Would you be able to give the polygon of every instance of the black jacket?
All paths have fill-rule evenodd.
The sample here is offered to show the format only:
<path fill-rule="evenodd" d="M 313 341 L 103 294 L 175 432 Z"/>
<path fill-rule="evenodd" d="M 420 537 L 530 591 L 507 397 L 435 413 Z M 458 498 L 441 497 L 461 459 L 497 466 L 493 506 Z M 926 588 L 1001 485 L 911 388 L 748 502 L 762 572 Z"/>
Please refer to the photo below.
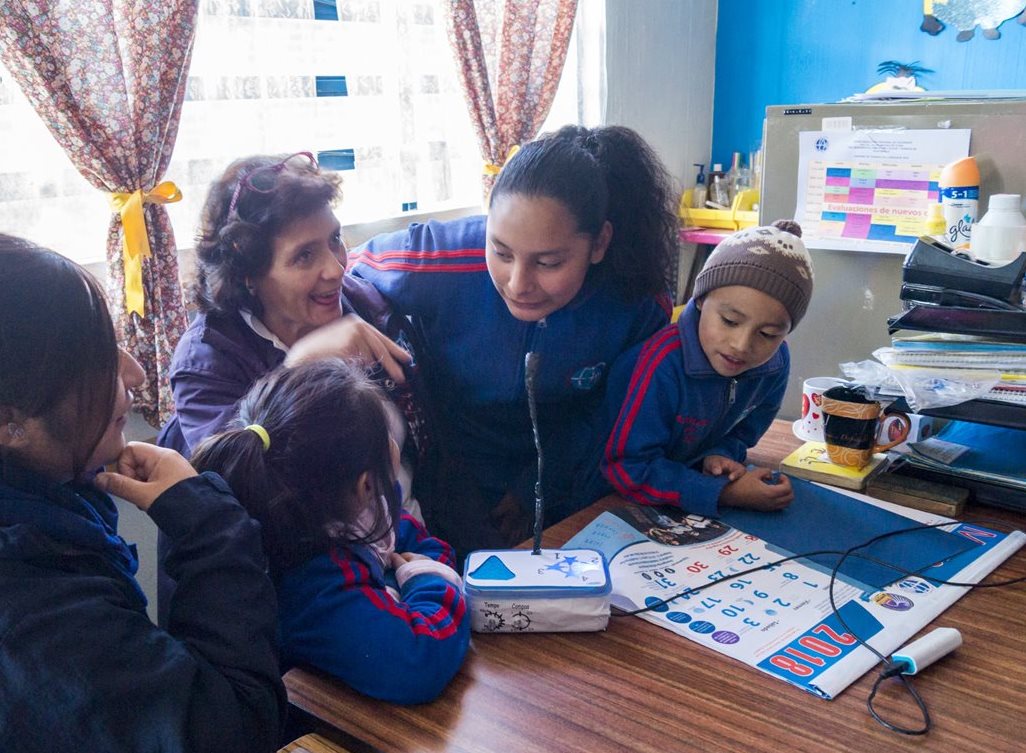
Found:
<path fill-rule="evenodd" d="M 148 512 L 171 542 L 167 567 L 178 581 L 167 632 L 152 625 L 145 611 L 146 601 L 134 577 L 137 564 L 134 548 L 116 535 L 117 511 L 112 499 L 90 487 L 54 484 L 8 464 L 0 464 L 0 752 L 87 752 L 272 751 L 277 748 L 287 706 L 274 649 L 276 601 L 265 570 L 258 525 L 249 518 L 220 478 L 212 473 L 178 483 L 156 500 Z"/>

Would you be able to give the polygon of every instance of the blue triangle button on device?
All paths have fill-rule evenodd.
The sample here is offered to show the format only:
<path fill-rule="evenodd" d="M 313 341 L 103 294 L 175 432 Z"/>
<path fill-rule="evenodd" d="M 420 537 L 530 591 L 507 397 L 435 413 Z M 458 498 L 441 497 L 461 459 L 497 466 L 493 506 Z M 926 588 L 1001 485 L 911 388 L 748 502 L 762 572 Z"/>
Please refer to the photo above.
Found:
<path fill-rule="evenodd" d="M 507 565 L 497 555 L 491 555 L 475 570 L 470 574 L 473 578 L 481 580 L 510 580 L 515 578 L 515 573 L 511 571 Z"/>

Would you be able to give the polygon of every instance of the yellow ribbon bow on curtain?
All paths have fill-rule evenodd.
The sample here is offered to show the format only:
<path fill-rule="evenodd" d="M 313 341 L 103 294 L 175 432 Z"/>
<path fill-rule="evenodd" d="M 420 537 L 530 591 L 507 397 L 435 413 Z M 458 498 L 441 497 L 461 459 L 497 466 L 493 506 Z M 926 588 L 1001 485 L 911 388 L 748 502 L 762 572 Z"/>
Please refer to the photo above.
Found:
<path fill-rule="evenodd" d="M 509 150 L 504 161 L 500 164 L 492 163 L 485 163 L 483 169 L 484 175 L 494 176 L 498 175 L 503 167 L 520 149 L 520 145 L 513 145 Z"/>
<path fill-rule="evenodd" d="M 132 193 L 121 192 L 111 193 L 111 205 L 113 210 L 120 213 L 123 229 L 123 254 L 125 282 L 125 306 L 129 313 L 137 313 L 141 318 L 144 314 L 144 295 L 142 279 L 142 259 L 151 257 L 151 252 L 143 209 L 145 203 L 165 204 L 181 201 L 182 195 L 178 187 L 171 181 L 164 181 L 148 192 L 138 189 Z"/>

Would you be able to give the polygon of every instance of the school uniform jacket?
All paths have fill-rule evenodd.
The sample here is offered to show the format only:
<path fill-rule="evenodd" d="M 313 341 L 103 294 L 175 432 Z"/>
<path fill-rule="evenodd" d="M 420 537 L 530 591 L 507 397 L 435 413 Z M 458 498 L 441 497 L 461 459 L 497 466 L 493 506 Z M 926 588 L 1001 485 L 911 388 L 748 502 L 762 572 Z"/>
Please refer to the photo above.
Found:
<path fill-rule="evenodd" d="M 206 474 L 174 484 L 153 503 L 148 513 L 170 540 L 168 570 L 178 581 L 167 632 L 153 625 L 145 612 L 146 600 L 134 576 L 137 566 L 135 548 L 117 536 L 117 510 L 111 498 L 90 487 L 54 484 L 7 463 L 0 465 L 0 748 L 5 753 L 103 751 L 109 753 L 271 752 L 277 748 L 287 705 L 275 651 L 276 600 L 262 551 L 259 530 L 217 475 Z"/>
<path fill-rule="evenodd" d="M 757 443 L 779 411 L 786 387 L 789 369 L 789 351 L 784 342 L 768 362 L 730 379 L 717 374 L 703 352 L 698 337 L 699 310 L 691 300 L 677 323 L 664 328 L 638 349 L 624 355 L 610 375 L 610 395 L 622 390 L 626 397 L 618 411 L 612 403 L 610 414 L 616 416 L 602 462 L 602 473 L 618 493 L 638 503 L 657 505 L 674 505 L 704 516 L 717 516 L 719 495 L 727 482 L 726 476 L 705 475 L 701 471 L 703 457 L 717 454 L 744 463 L 748 449 Z"/>
<path fill-rule="evenodd" d="M 545 458 L 546 501 L 558 505 L 572 495 L 571 469 L 584 455 L 582 446 L 594 447 L 607 369 L 619 354 L 648 337 L 668 320 L 668 300 L 658 301 L 653 297 L 634 302 L 625 301 L 611 284 L 590 276 L 574 300 L 539 322 L 523 322 L 512 316 L 488 274 L 485 257 L 485 216 L 411 225 L 408 230 L 375 237 L 353 254 L 353 273 L 372 282 L 398 310 L 410 317 L 422 336 L 425 379 L 449 431 L 449 444 L 493 505 L 507 490 L 514 490 L 522 504 L 533 505 L 537 463 L 525 387 L 525 355 L 531 351 L 540 354 L 535 390 Z M 597 452 L 587 455 L 597 466 Z"/>
<path fill-rule="evenodd" d="M 369 546 L 338 547 L 286 572 L 277 583 L 280 606 L 280 638 L 284 665 L 307 664 L 338 677 L 359 692 L 386 701 L 410 704 L 430 701 L 440 693 L 462 665 L 469 643 L 470 620 L 466 617 L 466 601 L 459 587 L 440 575 L 425 572 L 407 579 L 397 600 L 387 589 L 396 583 Z M 452 566 L 454 562 L 453 550 L 444 542 L 429 536 L 424 528 L 405 512 L 396 531 L 395 552 L 415 552 Z"/>

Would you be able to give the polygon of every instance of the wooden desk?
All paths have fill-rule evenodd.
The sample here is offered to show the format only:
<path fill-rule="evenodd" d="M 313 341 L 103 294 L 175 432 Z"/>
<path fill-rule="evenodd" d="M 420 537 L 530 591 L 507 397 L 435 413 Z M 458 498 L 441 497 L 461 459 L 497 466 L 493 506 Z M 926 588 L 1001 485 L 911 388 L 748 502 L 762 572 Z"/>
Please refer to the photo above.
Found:
<path fill-rule="evenodd" d="M 337 731 L 332 734 L 356 753 L 375 750 L 389 753 L 449 751 L 516 753 L 643 751 L 657 753 L 732 751 L 743 753 L 897 751 L 973 751 L 999 753 L 1026 750 L 1026 587 L 1019 585 L 1004 589 L 981 589 L 967 595 L 939 617 L 934 626 L 952 626 L 962 631 L 964 644 L 955 654 L 930 667 L 915 681 L 933 716 L 934 727 L 927 737 L 911 738 L 884 730 L 867 714 L 865 703 L 875 672 L 854 683 L 836 701 L 824 701 L 640 619 L 614 616 L 607 632 L 575 634 L 475 635 L 466 665 L 439 699 L 428 705 L 405 707 L 370 700 L 317 673 L 295 668 L 284 677 L 292 704 Z M 800 443 L 791 434 L 789 422 L 779 421 L 750 454 L 750 462 L 771 466 Z M 876 700 L 878 709 L 908 726 L 919 725 L 910 702 L 894 681 L 885 682 Z M 544 546 L 557 547 L 613 502 L 609 497 L 546 531 Z M 994 573 L 999 578 L 1026 576 L 1026 553 L 1020 551 Z M 1003 519 L 1023 528 L 1024 515 L 990 508 L 973 508 L 968 514 Z"/>

